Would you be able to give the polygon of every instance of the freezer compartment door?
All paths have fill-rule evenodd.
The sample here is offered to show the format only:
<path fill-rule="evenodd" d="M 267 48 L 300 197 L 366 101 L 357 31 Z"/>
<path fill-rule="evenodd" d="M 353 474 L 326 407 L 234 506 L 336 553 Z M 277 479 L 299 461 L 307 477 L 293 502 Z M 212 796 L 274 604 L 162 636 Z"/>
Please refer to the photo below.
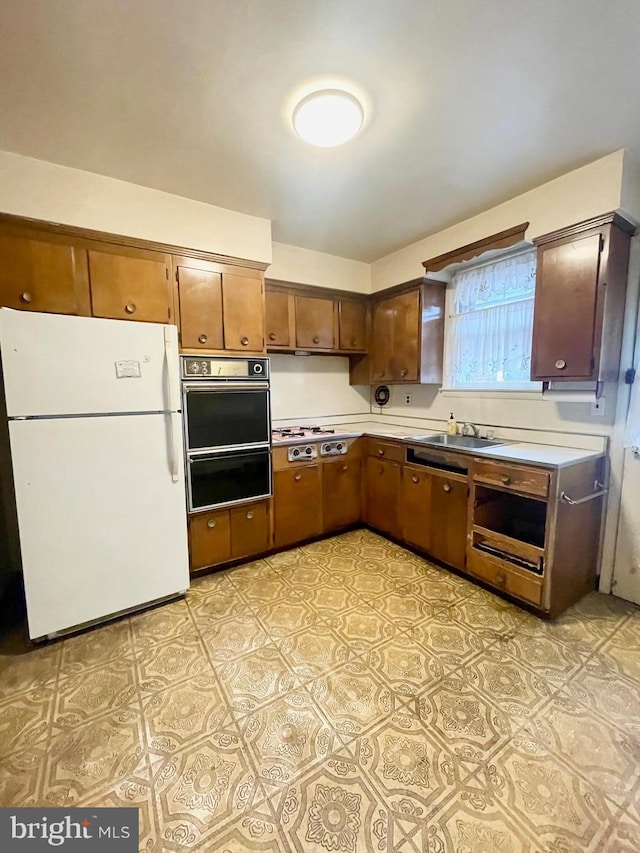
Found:
<path fill-rule="evenodd" d="M 15 311 L 4 308 L 0 310 L 0 346 L 8 417 L 164 411 L 179 407 L 180 396 L 177 328 L 169 325 Z"/>
<path fill-rule="evenodd" d="M 176 483 L 174 465 L 171 458 L 170 415 L 149 415 L 11 422 L 10 436 L 30 638 L 39 638 L 183 591 L 189 586 L 184 464 L 180 459 Z"/>

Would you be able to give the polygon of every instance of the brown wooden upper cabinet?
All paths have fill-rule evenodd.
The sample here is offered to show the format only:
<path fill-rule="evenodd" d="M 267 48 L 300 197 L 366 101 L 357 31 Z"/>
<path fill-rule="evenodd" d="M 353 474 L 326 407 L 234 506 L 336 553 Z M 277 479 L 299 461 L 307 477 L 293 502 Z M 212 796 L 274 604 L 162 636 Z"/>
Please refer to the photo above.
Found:
<path fill-rule="evenodd" d="M 266 325 L 266 347 L 292 347 L 292 327 L 289 310 L 290 298 L 287 292 L 267 289 L 265 295 Z"/>
<path fill-rule="evenodd" d="M 370 347 L 370 380 L 372 384 L 414 382 L 439 384 L 442 380 L 443 347 L 444 335 L 444 308 L 445 288 L 442 282 L 422 282 L 395 295 L 376 299 L 373 305 L 372 326 L 372 339 Z"/>
<path fill-rule="evenodd" d="M 171 322 L 173 317 L 171 284 L 169 280 L 170 256 L 166 254 L 117 246 L 111 247 L 106 245 L 98 250 L 90 249 L 88 253 L 89 275 L 93 316 L 106 318 L 164 323 Z"/>
<path fill-rule="evenodd" d="M 52 313 L 83 315 L 88 316 L 91 312 L 86 250 L 63 242 L 49 242 L 44 239 L 9 232 L 0 234 L 0 305 L 11 308 Z"/>
<path fill-rule="evenodd" d="M 533 380 L 618 381 L 630 239 L 635 227 L 616 214 L 610 214 L 541 237 L 534 241 L 537 246 L 537 265 L 531 376 Z"/>
<path fill-rule="evenodd" d="M 319 297 L 295 296 L 295 323 L 296 347 L 300 349 L 333 349 L 335 344 L 334 329 L 334 300 Z"/>
<path fill-rule="evenodd" d="M 339 325 L 339 348 L 343 350 L 364 352 L 367 348 L 367 305 L 363 302 L 342 299 L 338 303 Z"/>
<path fill-rule="evenodd" d="M 264 305 L 262 275 L 255 270 L 242 270 L 235 272 L 227 272 L 225 267 L 207 262 L 195 262 L 184 259 L 184 263 L 178 263 L 176 270 L 180 316 L 181 349 L 186 352 L 195 350 L 245 352 L 255 353 L 264 351 Z"/>

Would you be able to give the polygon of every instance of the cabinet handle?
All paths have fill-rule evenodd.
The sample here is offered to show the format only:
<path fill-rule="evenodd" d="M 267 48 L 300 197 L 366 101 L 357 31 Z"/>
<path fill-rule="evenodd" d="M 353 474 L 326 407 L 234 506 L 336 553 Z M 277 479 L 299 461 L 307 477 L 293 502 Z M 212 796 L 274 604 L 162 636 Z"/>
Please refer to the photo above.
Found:
<path fill-rule="evenodd" d="M 216 525 L 216 520 L 214 519 L 209 519 L 207 522 L 207 527 L 211 529 L 213 529 Z"/>
<path fill-rule="evenodd" d="M 354 338 L 352 338 L 350 342 L 350 344 L 352 347 L 356 347 L 357 343 L 357 340 Z"/>
<path fill-rule="evenodd" d="M 378 373 L 379 378 L 383 378 L 385 375 L 385 371 L 382 371 Z"/>
<path fill-rule="evenodd" d="M 418 484 L 419 482 L 419 478 L 415 475 L 412 476 L 412 481 L 414 484 Z"/>
<path fill-rule="evenodd" d="M 28 304 L 32 302 L 32 295 L 30 292 L 26 291 L 21 294 L 20 298 L 21 302 Z"/>
<path fill-rule="evenodd" d="M 136 309 L 136 305 L 133 303 L 127 303 L 125 306 L 125 312 L 129 314 L 131 314 L 135 313 Z"/>
<path fill-rule="evenodd" d="M 302 479 L 302 475 L 300 473 L 296 473 L 294 476 L 294 480 L 296 481 L 300 481 Z"/>
<path fill-rule="evenodd" d="M 314 336 L 313 339 L 313 343 L 315 344 L 319 344 L 320 340 L 321 339 L 317 336 Z"/>
<path fill-rule="evenodd" d="M 250 520 L 253 519 L 254 515 L 254 512 L 252 511 L 248 511 L 246 514 L 246 518 Z"/>
<path fill-rule="evenodd" d="M 348 466 L 345 464 L 344 463 L 341 467 L 341 470 L 342 472 L 346 472 L 348 470 Z"/>
<path fill-rule="evenodd" d="M 403 368 L 400 372 L 400 374 L 402 377 L 406 376 L 408 371 L 406 371 L 408 370 Z"/>
<path fill-rule="evenodd" d="M 270 333 L 268 337 L 269 337 L 269 340 L 274 341 L 276 340 L 276 334 L 274 333 Z"/>
<path fill-rule="evenodd" d="M 503 484 L 507 485 L 508 484 L 512 481 L 511 480 L 510 476 L 506 475 L 502 475 L 500 478 Z"/>
<path fill-rule="evenodd" d="M 504 572 L 501 571 L 496 574 L 495 581 L 496 584 L 502 586 L 505 584 L 506 580 L 506 576 Z"/>
<path fill-rule="evenodd" d="M 384 449 L 380 448 L 379 450 L 378 448 L 378 455 L 380 456 L 384 456 L 385 452 Z"/>
<path fill-rule="evenodd" d="M 205 344 L 207 342 L 208 338 L 206 334 L 201 334 L 200 336 L 199 334 L 198 340 L 201 344 Z"/>
<path fill-rule="evenodd" d="M 559 359 L 555 361 L 555 368 L 560 370 L 565 368 L 566 366 L 566 361 L 562 359 Z"/>
<path fill-rule="evenodd" d="M 240 342 L 242 346 L 247 346 L 249 343 L 249 339 L 245 336 L 246 337 L 242 337 Z"/>
<path fill-rule="evenodd" d="M 446 483 L 445 483 L 443 487 L 443 490 L 448 493 L 451 491 L 451 487 L 450 484 Z"/>

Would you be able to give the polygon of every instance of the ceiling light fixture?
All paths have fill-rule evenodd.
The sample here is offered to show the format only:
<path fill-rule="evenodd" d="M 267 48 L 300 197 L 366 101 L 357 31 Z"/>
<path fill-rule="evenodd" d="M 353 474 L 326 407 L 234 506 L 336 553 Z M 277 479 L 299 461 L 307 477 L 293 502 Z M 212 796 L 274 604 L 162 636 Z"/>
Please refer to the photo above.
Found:
<path fill-rule="evenodd" d="M 301 138 L 311 144 L 322 147 L 331 147 L 340 145 L 352 139 L 361 129 L 364 121 L 364 110 L 359 100 L 348 92 L 336 89 L 326 89 L 311 93 L 302 99 L 295 107 L 292 118 L 294 129 Z"/>

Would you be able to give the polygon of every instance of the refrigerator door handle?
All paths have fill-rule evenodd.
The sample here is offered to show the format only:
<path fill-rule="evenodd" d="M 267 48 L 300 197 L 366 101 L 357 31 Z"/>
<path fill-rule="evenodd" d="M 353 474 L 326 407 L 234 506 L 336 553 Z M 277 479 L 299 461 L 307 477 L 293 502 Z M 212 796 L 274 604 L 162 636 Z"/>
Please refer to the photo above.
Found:
<path fill-rule="evenodd" d="M 180 407 L 179 393 L 178 361 L 177 354 L 175 350 L 175 332 L 173 327 L 164 326 L 164 341 L 165 355 L 167 366 L 168 390 L 168 407 L 171 412 L 177 412 Z"/>
<path fill-rule="evenodd" d="M 182 442 L 181 421 L 180 414 L 174 411 L 169 414 L 170 419 L 171 463 L 171 476 L 174 483 L 180 482 L 180 461 L 182 457 Z"/>

